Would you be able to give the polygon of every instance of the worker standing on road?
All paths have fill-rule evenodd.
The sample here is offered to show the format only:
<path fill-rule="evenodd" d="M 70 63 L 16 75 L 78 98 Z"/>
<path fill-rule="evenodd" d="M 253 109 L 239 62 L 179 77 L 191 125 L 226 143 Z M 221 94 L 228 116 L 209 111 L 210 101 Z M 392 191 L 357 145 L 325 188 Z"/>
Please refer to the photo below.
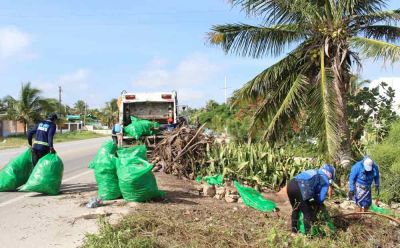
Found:
<path fill-rule="evenodd" d="M 57 114 L 53 113 L 49 115 L 47 120 L 43 121 L 38 124 L 28 132 L 28 142 L 32 149 L 32 158 L 33 166 L 35 166 L 39 160 L 41 158 L 49 153 L 55 153 L 53 145 L 53 138 L 55 134 L 56 130 L 56 125 L 54 122 L 58 119 Z M 32 139 L 34 134 L 35 136 L 35 140 L 32 146 L 32 143 Z"/>
<path fill-rule="evenodd" d="M 310 230 L 312 222 L 315 220 L 318 210 L 322 209 L 324 200 L 325 200 L 330 186 L 335 178 L 335 171 L 334 167 L 328 164 L 324 164 L 320 169 L 313 169 L 302 172 L 289 181 L 287 188 L 287 193 L 292 207 L 291 226 L 292 233 L 298 233 L 298 225 L 300 210 L 303 214 L 305 231 L 307 232 Z"/>
<path fill-rule="evenodd" d="M 121 124 L 117 123 L 113 125 L 112 130 L 112 137 L 115 145 L 119 146 L 118 147 L 122 146 L 123 133 L 123 129 Z"/>
<path fill-rule="evenodd" d="M 375 190 L 379 196 L 379 191 L 380 179 L 378 166 L 374 162 L 370 157 L 364 157 L 363 159 L 355 163 L 352 168 L 349 178 L 349 191 L 348 196 L 350 200 L 354 200 L 358 207 L 358 210 L 363 212 L 369 209 L 372 203 L 372 198 L 371 187 L 373 180 L 375 183 Z"/>

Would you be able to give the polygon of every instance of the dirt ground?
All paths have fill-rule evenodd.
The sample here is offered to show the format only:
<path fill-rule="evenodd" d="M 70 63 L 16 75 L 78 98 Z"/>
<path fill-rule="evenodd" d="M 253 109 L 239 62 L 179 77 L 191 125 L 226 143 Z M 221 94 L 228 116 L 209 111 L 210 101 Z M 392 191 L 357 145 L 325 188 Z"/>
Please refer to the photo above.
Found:
<path fill-rule="evenodd" d="M 276 238 L 274 233 L 267 234 L 275 228 L 289 234 L 289 218 L 291 209 L 286 197 L 285 188 L 278 193 L 265 193 L 266 198 L 275 201 L 279 209 L 277 213 L 263 213 L 247 207 L 241 203 L 227 203 L 223 200 L 202 196 L 196 188 L 197 183 L 193 181 L 180 180 L 173 176 L 160 173 L 155 173 L 159 189 L 166 192 L 165 198 L 159 201 L 144 203 L 132 203 L 124 201 L 123 199 L 105 202 L 104 206 L 92 209 L 85 208 L 85 204 L 93 197 L 97 195 L 97 187 L 92 173 L 88 173 L 83 177 L 77 178 L 62 185 L 62 193 L 57 196 L 30 195 L 11 205 L 2 208 L 2 220 L 0 224 L 0 247 L 80 247 L 84 242 L 86 233 L 99 234 L 99 218 L 103 217 L 113 225 L 142 225 L 143 221 L 139 223 L 137 217 L 143 218 L 150 223 L 152 235 L 166 247 L 181 247 L 192 242 L 197 242 L 191 247 L 261 247 L 259 241 L 264 241 L 268 235 Z M 367 240 L 380 235 L 387 235 L 391 243 L 400 240 L 400 233 L 398 229 L 387 226 L 378 230 L 381 225 L 381 220 L 349 218 L 342 221 L 342 233 L 348 232 L 366 225 L 367 234 L 363 237 Z M 391 237 L 398 234 L 398 239 Z M 397 247 L 392 245 L 383 247 Z"/>

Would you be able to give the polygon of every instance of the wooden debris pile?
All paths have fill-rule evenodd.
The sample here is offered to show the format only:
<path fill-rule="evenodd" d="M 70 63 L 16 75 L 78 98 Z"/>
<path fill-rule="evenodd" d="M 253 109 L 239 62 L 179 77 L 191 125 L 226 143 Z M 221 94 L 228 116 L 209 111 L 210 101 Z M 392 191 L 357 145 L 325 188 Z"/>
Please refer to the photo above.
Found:
<path fill-rule="evenodd" d="M 155 164 L 156 169 L 162 167 L 162 170 L 166 173 L 175 175 L 179 177 L 184 177 L 190 179 L 195 179 L 195 172 L 199 171 L 203 165 L 206 157 L 207 146 L 211 145 L 214 141 L 214 137 L 205 135 L 203 130 L 204 125 L 199 128 L 195 128 L 187 126 L 180 127 L 172 131 L 163 133 L 164 139 L 158 143 L 150 156 L 150 161 Z"/>

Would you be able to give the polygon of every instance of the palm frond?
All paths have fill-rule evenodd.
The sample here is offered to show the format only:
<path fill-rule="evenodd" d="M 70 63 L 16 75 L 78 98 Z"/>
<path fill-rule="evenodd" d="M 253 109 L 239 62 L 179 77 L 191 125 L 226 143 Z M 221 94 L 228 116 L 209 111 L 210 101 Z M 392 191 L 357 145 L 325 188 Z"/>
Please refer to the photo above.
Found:
<path fill-rule="evenodd" d="M 267 128 L 264 134 L 264 139 L 275 139 L 278 137 L 281 130 L 280 127 L 284 126 L 287 122 L 289 120 L 299 114 L 301 109 L 304 105 L 304 94 L 306 93 L 309 82 L 307 77 L 301 74 L 299 74 L 293 81 L 288 79 L 289 89 L 284 89 L 288 87 L 284 83 L 280 90 L 276 94 L 266 101 L 264 101 L 253 116 L 253 120 L 262 119 L 264 115 L 272 117 L 266 122 Z M 254 120 L 251 127 L 255 128 L 255 123 Z"/>
<path fill-rule="evenodd" d="M 276 91 L 277 87 L 279 87 L 280 82 L 284 82 L 288 78 L 296 78 L 304 64 L 306 58 L 305 54 L 301 53 L 300 50 L 304 48 L 304 44 L 297 49 L 288 54 L 288 55 L 276 63 L 266 69 L 259 74 L 251 80 L 247 82 L 244 86 L 234 92 L 232 97 L 232 101 L 233 105 L 238 105 L 248 103 L 252 103 L 261 98 L 265 99 L 270 93 Z"/>
<path fill-rule="evenodd" d="M 366 27 L 361 29 L 361 31 L 364 35 L 366 38 L 370 38 L 384 40 L 388 42 L 395 42 L 399 40 L 400 38 L 400 28 L 398 27 L 387 25 L 374 25 L 370 26 L 366 26 Z"/>
<path fill-rule="evenodd" d="M 382 22 L 388 25 L 395 24 L 400 21 L 400 9 L 395 9 L 397 10 L 382 11 L 376 12 L 357 15 L 351 17 L 351 21 L 357 26 L 362 25 L 360 26 L 367 25 L 371 25 Z"/>
<path fill-rule="evenodd" d="M 282 24 L 299 23 L 306 18 L 313 16 L 319 16 L 318 8 L 324 5 L 324 0 L 311 1 L 307 0 L 298 0 L 294 1 L 282 0 L 229 0 L 235 6 L 239 6 L 245 11 L 247 15 L 251 15 L 260 16 L 264 19 L 265 23 L 272 24 Z"/>
<path fill-rule="evenodd" d="M 388 5 L 387 4 L 385 0 L 346 0 L 342 1 L 338 1 L 338 2 L 343 4 L 342 5 L 346 7 L 347 12 L 344 14 L 353 15 L 363 15 L 381 12 L 383 8 L 384 8 Z"/>
<path fill-rule="evenodd" d="M 302 29 L 295 25 L 280 25 L 271 27 L 261 26 L 257 26 L 242 24 L 227 24 L 225 25 L 219 25 L 213 26 L 212 30 L 209 34 L 209 42 L 212 44 L 221 46 L 226 53 L 231 53 L 243 56 L 250 56 L 255 58 L 259 58 L 268 55 L 278 56 L 292 43 L 301 41 L 305 38 L 305 34 Z"/>
<path fill-rule="evenodd" d="M 321 130 L 319 138 L 319 143 L 321 151 L 327 151 L 327 157 L 332 160 L 338 146 L 338 139 L 337 135 L 338 131 L 336 123 L 335 105 L 333 87 L 331 87 L 331 83 L 333 79 L 330 72 L 325 66 L 325 55 L 324 48 L 321 48 L 320 53 L 320 70 L 319 75 L 317 79 L 319 83 L 315 85 L 316 87 L 312 94 L 311 101 L 311 105 L 313 108 L 312 113 L 313 113 L 311 122 L 313 126 L 313 129 L 318 130 L 318 128 Z"/>
<path fill-rule="evenodd" d="M 350 41 L 351 46 L 359 50 L 362 54 L 368 58 L 373 58 L 374 60 L 381 59 L 392 62 L 392 63 L 400 60 L 400 46 L 399 46 L 382 41 L 377 40 L 368 38 L 358 37 L 352 37 Z"/>

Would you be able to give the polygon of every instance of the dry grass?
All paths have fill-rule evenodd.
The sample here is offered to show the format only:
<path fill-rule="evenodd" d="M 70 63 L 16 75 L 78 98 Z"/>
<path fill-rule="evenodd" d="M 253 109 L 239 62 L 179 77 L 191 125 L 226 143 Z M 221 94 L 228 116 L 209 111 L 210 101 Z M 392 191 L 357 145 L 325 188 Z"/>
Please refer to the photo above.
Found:
<path fill-rule="evenodd" d="M 373 218 L 357 218 L 337 219 L 335 223 L 338 228 L 336 234 L 332 237 L 311 238 L 301 235 L 294 237 L 290 235 L 286 217 L 279 218 L 273 215 L 266 215 L 248 208 L 227 206 L 222 208 L 214 207 L 195 206 L 190 208 L 180 208 L 175 205 L 145 204 L 143 208 L 123 219 L 119 224 L 112 226 L 103 220 L 101 223 L 102 227 L 99 235 L 88 235 L 84 247 L 204 247 L 208 248 L 215 247 L 349 247 L 398 247 L 400 240 L 400 230 L 388 222 Z"/>

